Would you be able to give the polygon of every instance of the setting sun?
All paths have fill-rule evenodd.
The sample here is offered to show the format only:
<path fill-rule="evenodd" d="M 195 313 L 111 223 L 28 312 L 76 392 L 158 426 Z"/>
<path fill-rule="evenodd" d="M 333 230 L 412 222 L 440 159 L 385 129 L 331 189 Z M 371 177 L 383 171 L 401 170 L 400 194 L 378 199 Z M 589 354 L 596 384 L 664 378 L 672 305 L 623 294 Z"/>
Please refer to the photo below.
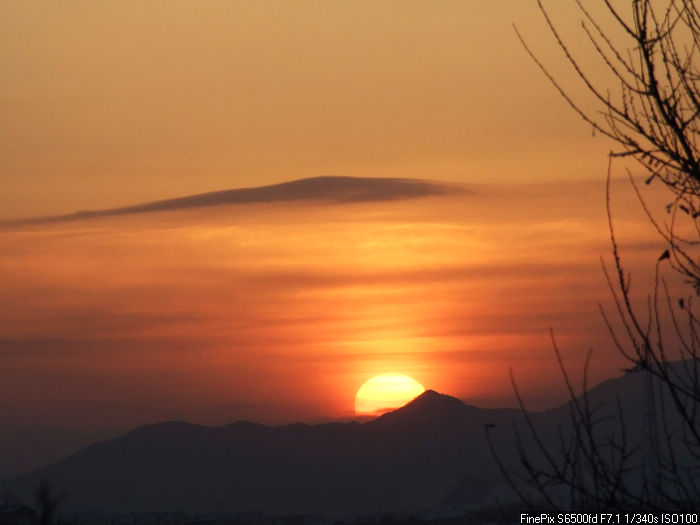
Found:
<path fill-rule="evenodd" d="M 411 377 L 401 374 L 390 373 L 375 376 L 365 382 L 357 392 L 355 400 L 355 412 L 359 415 L 379 414 L 386 411 L 400 407 L 413 399 L 425 391 L 424 387 Z"/>

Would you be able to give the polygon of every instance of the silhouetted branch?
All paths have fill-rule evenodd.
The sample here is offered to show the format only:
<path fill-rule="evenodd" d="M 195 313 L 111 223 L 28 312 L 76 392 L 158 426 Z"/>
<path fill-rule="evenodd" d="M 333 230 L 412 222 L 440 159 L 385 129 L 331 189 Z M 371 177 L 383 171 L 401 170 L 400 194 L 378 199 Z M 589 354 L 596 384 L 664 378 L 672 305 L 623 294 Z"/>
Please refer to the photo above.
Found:
<path fill-rule="evenodd" d="M 629 362 L 628 374 L 638 374 L 643 390 L 642 406 L 633 408 L 632 413 L 641 416 L 635 425 L 625 412 L 630 410 L 618 396 L 616 407 L 592 406 L 587 392 L 590 351 L 583 369 L 583 393 L 577 396 L 553 333 L 552 347 L 569 396 L 569 426 L 558 429 L 555 437 L 540 419 L 527 411 L 512 377 L 524 424 L 514 430 L 520 467 L 516 472 L 498 464 L 520 498 L 533 508 L 542 501 L 552 508 L 595 511 L 626 510 L 695 510 L 700 500 L 700 333 L 692 296 L 700 294 L 700 263 L 694 250 L 700 245 L 700 12 L 692 0 L 634 0 L 625 4 L 600 0 L 615 29 L 609 30 L 594 15 L 589 3 L 571 0 L 581 16 L 581 27 L 594 53 L 617 82 L 617 93 L 600 86 L 583 67 L 541 1 L 535 0 L 556 44 L 597 105 L 590 110 L 576 101 L 534 53 L 516 26 L 516 33 L 525 50 L 563 98 L 584 121 L 617 144 L 617 150 L 610 152 L 606 183 L 606 207 L 613 264 L 601 262 L 616 314 L 612 317 L 599 308 L 615 349 Z M 654 262 L 652 288 L 643 305 L 632 292 L 631 277 L 623 265 L 611 204 L 611 172 L 614 158 L 633 157 L 645 172 L 646 185 L 658 179 L 673 195 L 666 207 L 667 221 L 657 220 L 630 172 L 628 177 L 647 218 L 667 247 Z M 678 286 L 670 287 L 664 274 L 670 272 L 683 278 L 693 293 L 673 298 Z M 493 454 L 499 457 L 487 432 Z"/>

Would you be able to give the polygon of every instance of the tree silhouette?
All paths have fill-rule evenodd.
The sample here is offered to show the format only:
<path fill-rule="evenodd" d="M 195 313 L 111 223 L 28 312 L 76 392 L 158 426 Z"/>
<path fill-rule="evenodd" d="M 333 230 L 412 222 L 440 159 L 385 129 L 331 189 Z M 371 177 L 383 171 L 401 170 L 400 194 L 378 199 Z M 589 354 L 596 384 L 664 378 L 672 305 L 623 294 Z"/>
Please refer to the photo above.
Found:
<path fill-rule="evenodd" d="M 518 471 L 509 470 L 493 447 L 492 429 L 485 429 L 494 454 L 509 482 L 528 505 L 567 510 L 695 510 L 700 502 L 700 327 L 692 306 L 700 290 L 700 265 L 697 254 L 700 237 L 700 15 L 692 0 L 637 0 L 614 4 L 609 0 L 598 0 L 605 19 L 593 16 L 590 4 L 572 0 L 580 15 L 581 27 L 593 52 L 612 74 L 617 86 L 600 85 L 584 68 L 541 1 L 536 1 L 556 43 L 597 104 L 589 109 L 571 97 L 515 28 L 522 45 L 567 103 L 596 131 L 612 139 L 618 148 L 610 153 L 608 168 L 607 205 L 613 264 L 602 266 L 615 303 L 614 317 L 600 309 L 616 349 L 631 363 L 627 373 L 642 374 L 644 389 L 640 435 L 633 436 L 622 401 L 615 407 L 594 407 L 585 392 L 588 361 L 584 375 L 584 394 L 577 397 L 553 336 L 553 347 L 570 395 L 570 427 L 553 433 L 538 423 L 521 402 L 526 423 L 517 430 L 516 447 L 521 462 Z M 630 277 L 622 263 L 610 201 L 610 172 L 613 160 L 622 157 L 633 158 L 643 171 L 646 184 L 671 190 L 663 221 L 657 219 L 629 170 L 629 178 L 649 219 L 667 246 L 654 262 L 654 286 L 641 310 L 632 299 Z M 667 284 L 667 272 L 683 276 L 686 287 L 681 292 Z"/>
<path fill-rule="evenodd" d="M 53 525 L 55 521 L 55 513 L 63 498 L 60 496 L 55 495 L 47 478 L 41 478 L 36 494 L 37 501 L 39 508 L 39 520 L 41 525 Z"/>

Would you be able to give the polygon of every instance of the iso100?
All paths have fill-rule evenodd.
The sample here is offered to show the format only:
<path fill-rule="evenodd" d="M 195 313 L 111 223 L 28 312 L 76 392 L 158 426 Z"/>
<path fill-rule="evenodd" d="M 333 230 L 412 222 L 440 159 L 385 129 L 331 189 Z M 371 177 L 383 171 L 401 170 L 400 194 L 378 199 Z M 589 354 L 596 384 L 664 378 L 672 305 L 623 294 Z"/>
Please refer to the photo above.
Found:
<path fill-rule="evenodd" d="M 661 515 L 661 524 L 698 524 L 698 514 L 694 513 L 665 513 Z"/>
<path fill-rule="evenodd" d="M 520 523 L 548 525 L 554 524 L 563 525 L 698 525 L 698 513 L 602 513 L 598 514 L 582 513 L 560 513 L 556 517 L 546 514 L 534 517 L 522 514 Z"/>

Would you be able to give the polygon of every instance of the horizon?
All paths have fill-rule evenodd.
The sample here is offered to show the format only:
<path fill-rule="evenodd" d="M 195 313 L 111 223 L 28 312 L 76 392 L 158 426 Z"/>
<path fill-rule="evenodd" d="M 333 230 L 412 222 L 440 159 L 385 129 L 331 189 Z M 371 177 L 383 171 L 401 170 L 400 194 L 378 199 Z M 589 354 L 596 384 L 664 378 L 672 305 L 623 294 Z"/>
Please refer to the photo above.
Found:
<path fill-rule="evenodd" d="M 0 481 L 0 491 L 17 504 L 30 502 L 38 484 L 50 484 L 51 494 L 60 488 L 62 510 L 58 522 L 93 522 L 103 516 L 127 515 L 137 523 L 155 514 L 163 521 L 180 523 L 184 516 L 210 515 L 216 510 L 218 519 L 235 519 L 255 508 L 258 514 L 287 515 L 319 515 L 327 519 L 351 516 L 380 516 L 450 512 L 462 514 L 475 510 L 500 509 L 505 482 L 494 477 L 498 472 L 488 450 L 496 444 L 500 460 L 512 461 L 510 426 L 522 426 L 524 422 L 521 410 L 482 409 L 469 405 L 447 394 L 426 390 L 402 406 L 376 416 L 344 421 L 266 425 L 244 419 L 220 426 L 197 425 L 183 421 L 164 421 L 138 427 L 96 442 L 31 472 Z M 644 429 L 644 420 L 636 409 L 642 397 L 643 373 L 629 373 L 590 390 L 591 400 L 609 408 L 614 399 L 631 419 L 635 432 Z M 559 409 L 529 413 L 529 421 L 544 431 L 569 419 L 570 407 L 564 404 Z M 608 418 L 607 430 L 615 429 L 614 417 Z M 433 489 L 436 479 L 449 490 Z M 489 433 L 489 447 L 483 437 L 483 432 Z M 102 484 L 107 471 L 109 483 Z M 366 482 L 357 486 L 356 477 Z M 163 470 L 169 473 L 164 483 Z M 290 487 L 288 478 L 296 480 Z"/>
<path fill-rule="evenodd" d="M 144 425 L 173 420 L 214 427 L 245 419 L 267 425 L 366 419 L 372 410 L 394 409 L 424 388 L 484 409 L 525 407 L 535 412 L 561 407 L 574 393 L 623 375 L 630 358 L 618 350 L 617 332 L 628 335 L 624 310 L 650 312 L 649 291 L 664 291 L 670 312 L 690 312 L 682 260 L 666 251 L 669 238 L 687 226 L 674 212 L 695 215 L 630 157 L 610 156 L 617 142 L 582 117 L 599 103 L 567 59 L 569 50 L 589 76 L 605 86 L 611 71 L 591 47 L 576 2 L 552 2 L 547 11 L 569 46 L 563 55 L 535 1 L 414 0 L 307 2 L 288 0 L 130 3 L 68 0 L 56 4 L 0 3 L 0 61 L 6 76 L 0 90 L 0 156 L 3 160 L 0 195 L 0 477 L 42 467 L 83 447 Z M 563 98 L 529 58 L 523 40 L 557 83 Z M 594 20 L 610 7 L 604 2 L 583 12 Z M 633 283 L 614 271 L 618 254 Z M 614 49 L 623 34 L 614 29 L 606 43 Z M 618 281 L 628 304 L 620 307 Z"/>
<path fill-rule="evenodd" d="M 465 184 L 470 192 L 395 198 L 383 193 L 353 203 L 322 199 L 323 193 L 266 202 L 219 203 L 138 213 L 97 215 L 2 226 L 0 233 L 8 247 L 0 271 L 13 277 L 0 284 L 0 290 L 13 307 L 0 314 L 3 388 L 14 401 L 0 406 L 6 438 L 0 440 L 0 453 L 8 458 L 4 472 L 17 472 L 53 461 L 86 445 L 147 424 L 175 419 L 212 427 L 244 419 L 274 426 L 302 421 L 311 423 L 358 419 L 353 409 L 355 391 L 371 376 L 390 371 L 405 374 L 439 391 L 483 408 L 517 407 L 508 373 L 511 368 L 526 402 L 534 411 L 556 407 L 566 400 L 566 389 L 557 370 L 548 333 L 552 326 L 573 376 L 579 379 L 587 349 L 595 346 L 593 383 L 617 376 L 624 365 L 613 353 L 596 303 L 611 304 L 596 259 L 608 250 L 601 188 L 593 181 L 535 182 Z M 633 269 L 656 256 L 660 246 L 637 208 L 631 185 L 620 177 L 613 184 L 618 220 L 625 222 Z M 561 301 L 560 287 L 578 291 L 579 302 Z M 346 178 L 359 189 L 373 178 Z M 392 302 L 397 292 L 407 301 L 402 308 Z M 528 304 L 533 293 L 539 298 L 536 308 Z"/>
<path fill-rule="evenodd" d="M 447 283 L 470 282 L 469 272 L 477 272 L 482 282 L 475 280 L 469 286 L 492 298 L 499 298 L 499 281 L 510 287 L 519 282 L 519 286 L 530 286 L 523 276 L 555 271 L 570 279 L 585 268 L 586 289 L 596 280 L 597 300 L 605 299 L 602 276 L 597 268 L 579 263 L 582 256 L 592 261 L 605 252 L 608 241 L 603 226 L 604 216 L 601 202 L 596 202 L 600 191 L 595 183 L 568 181 L 568 184 L 532 183 L 527 184 L 528 191 L 523 191 L 523 186 L 501 183 L 472 185 L 470 192 L 434 196 L 396 197 L 390 193 L 372 194 L 358 202 L 339 202 L 333 199 L 343 198 L 343 193 L 332 193 L 330 202 L 322 187 L 312 187 L 309 193 L 294 194 L 293 200 L 287 201 L 284 195 L 262 202 L 254 201 L 206 203 L 192 207 L 129 213 L 110 216 L 113 210 L 108 210 L 105 217 L 100 210 L 94 210 L 96 217 L 67 215 L 69 222 L 63 222 L 63 217 L 51 218 L 45 223 L 5 226 L 2 233 L 7 239 L 24 239 L 21 250 L 14 255 L 17 261 L 26 261 L 21 282 L 29 283 L 33 279 L 40 278 L 46 291 L 54 289 L 53 294 L 73 290 L 74 300 L 80 301 L 82 287 L 70 276 L 74 273 L 65 264 L 72 265 L 79 262 L 71 252 L 86 253 L 92 243 L 98 242 L 106 248 L 113 242 L 118 243 L 111 251 L 122 258 L 119 272 L 132 271 L 143 272 L 144 268 L 138 268 L 128 261 L 136 256 L 135 262 L 143 258 L 131 250 L 144 250 L 147 243 L 165 241 L 170 250 L 189 250 L 194 247 L 216 256 L 212 261 L 215 275 L 223 275 L 222 263 L 228 265 L 231 277 L 242 271 L 244 276 L 248 271 L 224 261 L 217 245 L 222 239 L 231 244 L 237 237 L 245 242 L 247 235 L 257 235 L 256 231 L 264 231 L 271 235 L 276 248 L 262 237 L 257 237 L 257 252 L 272 263 L 265 272 L 271 272 L 271 282 L 283 287 L 286 279 L 296 287 L 293 279 L 302 279 L 300 285 L 342 290 L 346 286 L 353 288 L 379 285 L 392 287 L 405 281 L 410 287 L 425 286 L 418 281 L 411 285 L 416 278 L 427 279 L 424 285 L 432 287 L 433 293 L 439 289 L 434 286 L 445 278 Z M 335 263 L 327 259 L 328 264 L 340 264 L 330 273 L 314 269 L 315 264 L 288 242 L 280 244 L 285 235 L 293 231 L 290 227 L 297 222 L 305 233 L 295 232 L 295 236 L 308 239 L 309 246 L 317 246 L 316 251 L 330 255 L 329 248 L 336 252 L 339 248 L 327 235 L 328 231 L 351 240 L 352 250 L 358 250 L 357 270 L 349 271 L 346 253 Z M 632 190 L 622 179 L 613 186 L 619 206 L 619 220 L 628 222 L 641 230 L 630 237 L 631 246 L 642 253 L 652 253 L 658 248 L 649 242 L 653 237 L 649 227 L 644 234 L 643 217 L 631 207 Z M 475 265 L 458 253 L 452 253 L 447 257 L 438 253 L 428 256 L 420 253 L 422 246 L 453 246 L 455 242 L 463 243 L 467 251 L 481 250 L 477 259 L 496 262 L 509 272 L 510 276 L 488 270 L 479 263 Z M 508 384 L 495 395 L 476 391 L 466 391 L 455 382 L 444 385 L 459 399 L 480 399 L 483 406 L 512 405 L 513 397 Z M 565 338 L 568 330 L 555 324 L 556 316 L 543 305 L 540 334 L 530 343 L 537 347 L 538 360 L 551 361 L 546 333 L 550 325 Z M 52 239 L 54 263 L 64 259 L 62 274 L 55 277 L 42 274 L 41 266 L 31 262 L 43 239 Z M 376 234 L 391 242 L 384 250 L 385 255 L 397 261 L 409 252 L 416 262 L 404 261 L 400 263 L 385 261 L 379 268 L 372 268 L 370 252 L 364 245 Z M 50 321 L 43 333 L 37 340 L 36 352 L 45 344 L 59 344 L 68 332 L 58 326 L 49 328 L 56 321 Z M 183 270 L 190 274 L 197 265 L 205 265 L 197 272 L 204 276 L 210 263 L 193 259 L 189 255 L 181 261 L 185 266 L 178 270 L 179 263 L 172 260 L 167 263 L 175 279 Z M 31 326 L 26 324 L 30 316 L 58 315 L 58 319 L 65 315 L 60 309 L 52 313 L 48 303 L 46 313 L 25 311 L 21 319 L 27 329 L 14 330 L 29 343 Z M 396 244 L 392 231 L 413 231 L 419 233 L 415 247 Z M 419 342 L 425 349 L 439 332 L 429 338 L 419 333 L 401 342 L 397 339 L 392 344 L 409 348 Z M 479 217 L 507 203 L 513 208 L 497 217 L 491 217 L 488 225 L 481 223 Z M 575 246 L 569 241 L 561 226 L 576 230 L 588 240 Z M 341 191 L 354 192 L 375 179 L 348 177 L 351 186 Z M 150 286 L 145 279 L 148 272 L 129 285 L 139 294 L 146 292 Z M 269 279 L 256 271 L 249 276 L 262 280 L 250 290 L 261 292 Z M 178 314 L 184 323 L 198 323 L 195 310 L 188 314 Z M 549 399 L 547 404 L 557 403 L 551 397 L 552 385 L 546 385 L 539 395 Z M 326 407 L 323 413 L 315 412 L 320 417 L 348 416 Z M 611 363 L 597 380 L 607 377 L 620 369 Z M 543 244 L 532 244 L 542 231 L 551 237 Z M 273 262 L 280 247 L 287 263 L 279 264 Z M 13 284 L 7 291 L 8 297 L 24 290 Z M 591 319 L 592 325 L 602 329 L 602 322 L 595 314 Z M 547 292 L 553 295 L 548 300 L 543 288 L 541 301 L 557 300 L 555 291 Z M 100 264 L 109 268 L 111 256 L 100 258 Z M 434 376 L 431 383 L 439 391 L 442 387 L 441 381 Z M 508 230 L 517 223 L 520 230 L 515 238 Z M 297 412 L 291 417 L 314 417 L 313 413 Z M 250 407 L 258 412 L 265 412 L 264 404 L 255 404 Z M 92 276 L 95 285 L 100 284 L 102 270 Z M 375 365 L 361 376 L 383 371 Z M 595 309 L 595 301 L 580 305 L 590 311 Z M 564 389 L 559 385 L 553 387 L 562 400 Z M 121 337 L 130 337 L 128 325 L 124 325 Z M 523 314 L 511 309 L 508 314 L 516 319 Z M 348 272 L 348 284 L 343 283 L 345 279 L 335 272 Z M 503 340 L 495 339 L 490 345 L 504 346 Z M 105 282 L 102 287 L 107 292 L 115 286 Z M 529 253 L 524 260 L 512 252 Z M 109 325 L 105 325 L 107 341 L 111 339 Z M 157 259 L 148 264 L 154 268 L 162 262 Z M 561 250 L 572 250 L 563 260 Z M 279 412 L 274 418 L 291 419 Z M 412 185 L 411 179 L 399 179 L 403 183 Z M 95 317 L 101 323 L 107 322 L 108 318 Z M 91 272 L 98 271 L 99 267 L 93 265 L 82 269 L 95 268 Z M 142 337 L 141 332 L 138 328 L 133 337 Z M 500 371 L 504 379 L 507 371 L 504 366 Z M 45 340 L 50 332 L 47 329 L 57 334 Z M 20 267 L 14 262 L 12 267 L 16 272 Z M 398 364 L 406 372 L 405 366 L 399 359 Z M 289 266 L 286 271 L 274 266 Z M 544 406 L 541 401 L 535 400 L 536 406 Z M 361 337 L 354 345 L 363 345 Z M 469 336 L 473 342 L 478 332 Z M 187 201 L 189 197 L 183 196 L 178 200 Z M 125 274 L 128 283 L 134 279 Z M 597 208 L 589 207 L 591 203 L 597 203 Z M 473 229 L 478 223 L 481 231 Z M 18 306 L 24 302 L 17 297 Z M 7 339 L 3 344 L 9 351 Z M 113 281 L 118 273 L 109 276 Z M 551 369 L 555 370 L 554 363 L 550 361 Z M 427 316 L 423 322 L 428 322 L 431 316 Z M 519 239 L 520 233 L 528 238 Z M 317 181 L 313 178 L 300 181 Z M 153 255 L 158 252 L 148 248 Z M 78 306 L 77 313 L 85 307 Z M 568 324 L 565 317 L 560 320 Z M 15 353 L 15 359 L 22 355 Z M 283 182 L 279 187 L 286 188 Z M 390 368 L 394 365 L 381 365 Z M 85 300 L 92 301 L 88 295 Z"/>

